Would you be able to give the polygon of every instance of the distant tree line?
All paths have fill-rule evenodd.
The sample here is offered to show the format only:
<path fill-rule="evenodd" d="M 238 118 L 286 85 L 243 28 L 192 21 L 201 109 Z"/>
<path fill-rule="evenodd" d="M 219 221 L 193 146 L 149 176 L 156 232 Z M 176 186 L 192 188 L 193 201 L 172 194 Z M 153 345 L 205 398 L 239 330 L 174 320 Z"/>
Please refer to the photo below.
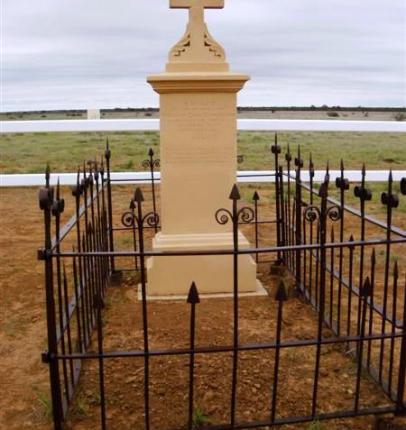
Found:
<path fill-rule="evenodd" d="M 364 113 L 369 112 L 402 112 L 406 113 L 406 107 L 365 107 L 361 106 L 355 107 L 333 106 L 324 105 L 320 106 L 310 105 L 312 106 L 244 106 L 238 107 L 238 112 L 272 112 L 283 111 L 310 112 L 308 111 L 335 112 L 343 111 L 350 112 L 360 112 Z M 44 115 L 51 113 L 56 114 L 64 114 L 68 116 L 82 116 L 86 115 L 87 111 L 86 109 L 76 109 L 72 110 L 46 110 L 17 112 L 3 112 L 3 114 L 19 114 L 26 113 Z M 150 107 L 146 108 L 122 108 L 100 109 L 101 114 L 116 113 L 155 113 L 159 112 L 159 108 L 154 108 Z"/>

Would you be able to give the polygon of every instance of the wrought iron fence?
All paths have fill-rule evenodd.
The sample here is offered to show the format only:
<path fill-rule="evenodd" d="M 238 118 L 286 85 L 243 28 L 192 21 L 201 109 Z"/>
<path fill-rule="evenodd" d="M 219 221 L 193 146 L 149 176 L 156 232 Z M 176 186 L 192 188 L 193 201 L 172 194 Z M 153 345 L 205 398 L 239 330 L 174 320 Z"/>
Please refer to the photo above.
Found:
<path fill-rule="evenodd" d="M 195 361 L 197 356 L 213 354 L 232 354 L 232 364 L 230 378 L 229 420 L 212 424 L 212 429 L 244 429 L 386 413 L 405 414 L 406 344 L 406 289 L 404 267 L 393 256 L 405 251 L 406 231 L 393 225 L 393 217 L 399 203 L 391 175 L 380 199 L 386 210 L 386 223 L 367 214 L 367 204 L 373 195 L 365 182 L 365 167 L 362 183 L 354 187 L 354 198 L 359 199 L 359 210 L 347 204 L 351 187 L 341 162 L 341 175 L 332 184 L 328 166 L 323 184 L 314 184 L 314 163 L 309 159 L 310 184 L 301 180 L 304 163 L 299 149 L 295 159 L 288 146 L 284 162 L 280 159 L 282 151 L 276 139 L 271 151 L 274 157 L 274 200 L 275 220 L 263 220 L 259 205 L 261 192 L 255 191 L 250 206 L 241 205 L 240 191 L 235 185 L 231 191 L 229 208 L 220 208 L 213 216 L 220 225 L 232 224 L 233 248 L 220 250 L 160 252 L 149 249 L 146 236 L 159 230 L 158 195 L 154 175 L 159 163 L 151 149 L 143 165 L 151 173 L 151 212 L 140 187 L 136 188 L 128 209 L 121 217 L 121 226 L 116 225 L 110 174 L 111 154 L 108 144 L 103 158 L 83 165 L 77 174 L 77 183 L 72 192 L 74 199 L 74 215 L 62 226 L 65 204 L 59 184 L 55 189 L 49 185 L 49 168 L 46 174 L 46 183 L 39 193 L 40 206 L 44 214 L 45 246 L 38 251 L 38 258 L 44 261 L 47 314 L 48 348 L 41 358 L 49 366 L 54 425 L 56 430 L 62 429 L 73 402 L 83 363 L 88 360 L 97 362 L 101 430 L 108 429 L 107 409 L 108 405 L 105 384 L 105 361 L 136 358 L 143 360 L 143 384 L 137 388 L 143 391 L 144 421 L 137 426 L 151 429 L 150 359 L 154 357 L 188 357 L 187 419 L 178 428 L 196 429 L 194 418 L 196 402 L 195 383 Z M 232 343 L 216 346 L 196 344 L 196 315 L 200 298 L 197 284 L 192 283 L 187 299 L 190 308 L 189 347 L 156 349 L 150 347 L 146 263 L 149 257 L 228 255 L 233 259 L 232 328 Z M 260 343 L 243 343 L 240 338 L 239 255 L 254 255 L 257 263 L 287 269 L 295 279 L 296 295 L 311 305 L 317 313 L 317 333 L 312 339 L 284 339 L 283 312 L 289 294 L 283 281 L 279 282 L 273 298 L 277 304 L 274 340 Z M 139 274 L 143 340 L 141 349 L 127 350 L 110 350 L 105 347 L 103 313 L 108 287 L 120 273 L 118 262 L 124 258 L 131 260 L 131 270 Z M 239 357 L 246 351 L 274 351 L 268 419 L 241 422 L 237 417 L 237 400 Z M 281 352 L 304 347 L 315 348 L 311 404 L 307 414 L 298 416 L 283 416 L 279 414 Z M 321 359 L 322 348 L 328 345 L 341 345 L 356 362 L 356 376 L 352 408 L 327 412 L 319 411 Z M 387 406 L 360 405 L 360 389 L 365 371 L 389 397 Z M 251 249 L 239 248 L 238 230 L 243 226 L 251 229 L 254 245 Z M 120 233 L 128 235 L 132 246 L 131 250 L 118 250 L 116 235 Z M 406 177 L 399 183 L 399 192 L 406 196 Z M 268 229 L 266 244 L 259 233 L 266 225 Z M 325 336 L 324 328 L 329 328 L 332 334 Z"/>

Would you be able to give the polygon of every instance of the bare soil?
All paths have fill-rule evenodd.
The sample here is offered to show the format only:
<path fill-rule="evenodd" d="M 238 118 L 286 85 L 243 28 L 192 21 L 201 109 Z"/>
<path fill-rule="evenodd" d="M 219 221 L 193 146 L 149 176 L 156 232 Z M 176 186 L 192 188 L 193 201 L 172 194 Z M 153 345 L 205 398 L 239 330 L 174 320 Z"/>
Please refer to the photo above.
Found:
<path fill-rule="evenodd" d="M 1 309 L 0 354 L 1 359 L 0 376 L 3 392 L 0 398 L 0 428 L 13 430 L 28 429 L 51 430 L 49 391 L 47 366 L 41 363 L 40 355 L 46 344 L 45 305 L 42 264 L 36 260 L 36 250 L 42 243 L 42 214 L 37 205 L 37 191 L 32 189 L 6 189 L 1 191 L 0 217 L 1 221 L 0 242 L 1 267 L 0 280 Z M 151 422 L 154 429 L 173 429 L 184 425 L 187 411 L 188 357 L 165 358 L 151 358 Z M 106 380 L 107 408 L 109 429 L 141 429 L 143 420 L 143 362 L 137 359 L 106 360 Z M 104 317 L 105 349 L 142 349 L 142 331 L 140 303 L 137 299 L 137 281 L 133 275 L 126 275 L 122 284 L 109 287 Z M 272 351 L 241 353 L 239 359 L 238 420 L 245 421 L 265 418 L 269 412 L 271 395 L 274 355 Z M 231 356 L 227 353 L 196 356 L 196 399 L 195 408 L 200 410 L 211 423 L 227 422 L 229 415 L 231 368 Z M 279 417 L 308 414 L 311 397 L 315 351 L 313 347 L 285 349 L 281 356 L 279 404 Z M 320 386 L 319 410 L 327 412 L 353 407 L 356 365 L 341 347 L 325 346 L 323 350 Z M 268 265 L 261 265 L 261 279 L 270 296 L 241 299 L 240 331 L 241 343 L 270 342 L 275 339 L 276 305 L 274 298 L 277 279 L 269 275 Z M 183 302 L 150 302 L 148 305 L 151 349 L 187 347 L 189 339 L 189 305 Z M 232 340 L 232 300 L 202 300 L 197 309 L 197 345 L 230 345 Z M 75 405 L 69 417 L 68 428 L 88 430 L 97 429 L 99 424 L 98 366 L 94 360 L 85 364 Z M 293 295 L 284 306 L 283 339 L 310 339 L 315 337 L 316 316 L 313 310 Z M 389 403 L 380 389 L 364 374 L 361 387 L 361 405 L 371 407 Z M 354 419 L 329 421 L 313 428 L 366 430 L 374 428 L 375 420 L 372 416 Z M 129 187 L 116 187 L 115 197 L 120 203 L 117 207 L 117 215 L 127 208 L 132 191 Z M 310 424 L 282 427 L 288 429 L 310 429 Z M 64 217 L 65 221 L 74 207 L 70 200 Z M 324 336 L 331 335 L 326 329 Z M 264 211 L 265 218 L 270 215 Z"/>

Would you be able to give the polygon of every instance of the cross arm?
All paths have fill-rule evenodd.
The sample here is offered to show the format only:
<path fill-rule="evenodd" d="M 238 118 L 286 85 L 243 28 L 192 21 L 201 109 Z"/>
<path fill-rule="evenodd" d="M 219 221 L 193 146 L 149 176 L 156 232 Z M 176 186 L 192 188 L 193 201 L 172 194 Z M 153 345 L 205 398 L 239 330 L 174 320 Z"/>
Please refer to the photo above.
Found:
<path fill-rule="evenodd" d="M 224 8 L 224 0 L 170 0 L 170 8 L 180 8 L 187 9 L 191 8 L 195 5 L 199 5 L 209 9 L 219 9 Z"/>

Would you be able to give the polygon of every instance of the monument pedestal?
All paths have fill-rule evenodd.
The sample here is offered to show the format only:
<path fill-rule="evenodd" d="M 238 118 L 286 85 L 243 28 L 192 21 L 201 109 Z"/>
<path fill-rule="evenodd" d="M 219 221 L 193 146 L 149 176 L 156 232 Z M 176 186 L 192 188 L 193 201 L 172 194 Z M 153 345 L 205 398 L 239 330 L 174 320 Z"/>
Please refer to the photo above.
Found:
<path fill-rule="evenodd" d="M 236 94 L 250 77 L 227 72 L 222 73 L 182 72 L 149 76 L 148 81 L 160 95 L 161 217 L 162 230 L 153 241 L 153 251 L 195 251 L 233 248 L 231 220 L 228 225 L 219 225 L 215 218 L 216 211 L 222 208 L 231 209 L 230 192 L 236 181 L 237 159 L 237 121 Z M 192 281 L 196 283 L 201 294 L 232 293 L 233 281 L 232 255 L 214 256 L 155 257 L 148 260 L 148 296 L 187 295 Z M 239 256 L 239 292 L 257 292 L 256 264 L 250 255 Z M 250 247 L 247 239 L 240 232 L 239 247 Z"/>
<path fill-rule="evenodd" d="M 204 294 L 214 294 L 231 293 L 233 289 L 233 255 L 211 255 L 207 256 L 167 257 L 154 257 L 148 260 L 147 266 L 148 270 L 148 296 L 164 296 L 171 295 L 186 296 L 193 280 L 198 285 L 199 293 Z M 153 251 L 186 251 L 191 252 L 221 249 L 232 249 L 232 233 L 168 235 L 158 233 L 153 242 Z M 239 260 L 239 271 L 238 275 L 239 283 L 239 293 L 256 292 L 259 288 L 256 279 L 256 264 L 250 255 L 240 255 Z M 241 248 L 249 248 L 249 243 L 240 232 Z"/>

